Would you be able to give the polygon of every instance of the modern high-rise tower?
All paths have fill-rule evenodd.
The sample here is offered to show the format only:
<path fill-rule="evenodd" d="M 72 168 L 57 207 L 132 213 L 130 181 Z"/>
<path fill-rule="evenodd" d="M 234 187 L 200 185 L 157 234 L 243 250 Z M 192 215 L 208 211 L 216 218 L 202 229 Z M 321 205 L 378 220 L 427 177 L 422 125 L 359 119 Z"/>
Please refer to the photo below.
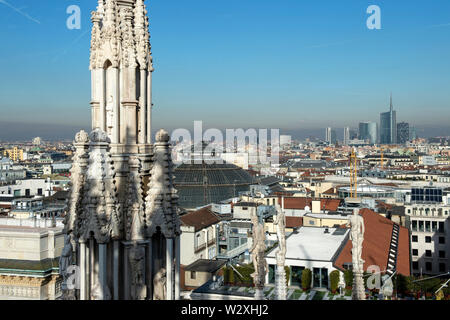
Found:
<path fill-rule="evenodd" d="M 397 112 L 393 110 L 392 93 L 390 99 L 390 111 L 386 112 L 380 114 L 380 144 L 397 144 L 397 130 L 396 113 Z"/>
<path fill-rule="evenodd" d="M 347 146 L 350 140 L 350 129 L 349 127 L 345 127 L 344 130 L 344 134 L 343 143 L 346 147 Z"/>
<path fill-rule="evenodd" d="M 403 122 L 397 124 L 397 143 L 402 144 L 403 144 L 410 140 L 410 128 L 409 123 Z"/>
<path fill-rule="evenodd" d="M 332 133 L 332 129 L 331 127 L 327 127 L 326 130 L 325 136 L 326 134 L 325 141 L 330 144 L 331 144 L 331 140 L 332 136 L 331 138 Z"/>
<path fill-rule="evenodd" d="M 363 122 L 359 123 L 359 137 L 360 139 L 368 142 L 371 144 L 376 144 L 377 142 L 377 124 L 374 122 Z"/>

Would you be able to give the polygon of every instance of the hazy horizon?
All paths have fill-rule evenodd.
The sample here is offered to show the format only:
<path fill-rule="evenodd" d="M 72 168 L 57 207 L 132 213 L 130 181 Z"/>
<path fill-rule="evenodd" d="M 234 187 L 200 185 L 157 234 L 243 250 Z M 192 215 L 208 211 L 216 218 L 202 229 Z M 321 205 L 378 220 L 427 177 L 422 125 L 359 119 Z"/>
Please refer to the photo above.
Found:
<path fill-rule="evenodd" d="M 44 140 L 48 141 L 65 140 L 73 140 L 77 132 L 81 130 L 90 131 L 91 127 L 89 123 L 83 126 L 73 125 L 47 124 L 26 123 L 8 122 L 8 123 L 0 121 L 0 142 L 26 141 L 30 141 L 35 137 L 40 137 Z M 280 135 L 291 135 L 293 139 L 302 140 L 311 137 L 325 139 L 325 128 L 277 128 L 273 127 L 273 129 L 280 129 Z M 450 127 L 416 127 L 417 135 L 422 138 L 428 138 L 440 136 L 450 137 Z M 170 133 L 177 128 L 173 127 L 169 127 L 153 126 L 152 135 L 154 136 L 157 131 L 162 128 L 166 130 Z M 218 127 L 225 135 L 225 129 L 237 129 L 242 128 L 246 130 L 253 127 Z M 187 129 L 193 137 L 194 131 L 194 123 L 179 128 Z M 338 139 L 343 139 L 343 128 L 332 128 L 336 130 Z M 203 132 L 212 127 L 204 124 L 203 128 Z M 33 126 L 27 131 L 22 130 L 27 126 Z M 265 129 L 262 127 L 254 127 L 254 129 Z M 350 127 L 353 129 L 357 129 L 357 127 Z M 270 126 L 266 129 L 272 129 Z"/>

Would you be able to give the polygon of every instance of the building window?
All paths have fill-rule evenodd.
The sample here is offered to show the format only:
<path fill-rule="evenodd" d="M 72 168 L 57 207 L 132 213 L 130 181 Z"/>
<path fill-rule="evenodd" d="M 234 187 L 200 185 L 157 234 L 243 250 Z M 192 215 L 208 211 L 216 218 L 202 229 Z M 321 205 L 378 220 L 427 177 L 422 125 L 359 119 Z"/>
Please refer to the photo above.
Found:
<path fill-rule="evenodd" d="M 269 265 L 269 284 L 274 284 L 275 282 L 275 265 Z"/>
<path fill-rule="evenodd" d="M 445 244 L 445 237 L 439 237 L 439 244 Z"/>
<path fill-rule="evenodd" d="M 440 250 L 439 253 L 439 258 L 445 258 L 446 256 L 446 252 L 442 250 Z"/>
<path fill-rule="evenodd" d="M 438 222 L 434 221 L 432 223 L 432 232 L 436 232 L 437 230 L 437 223 Z"/>
<path fill-rule="evenodd" d="M 431 236 L 426 236 L 425 239 L 426 244 L 427 243 L 431 243 L 432 241 L 432 240 Z"/>
<path fill-rule="evenodd" d="M 194 279 L 195 281 L 196 277 L 196 272 L 195 271 L 191 271 L 191 279 Z"/>
<path fill-rule="evenodd" d="M 304 269 L 304 267 L 292 266 L 291 269 L 291 285 L 297 286 L 301 286 L 302 273 Z"/>
<path fill-rule="evenodd" d="M 418 270 L 419 268 L 419 264 L 417 261 L 412 263 L 412 267 L 414 270 Z"/>
<path fill-rule="evenodd" d="M 417 235 L 413 235 L 412 238 L 412 242 L 418 242 L 418 236 Z"/>
<path fill-rule="evenodd" d="M 444 222 L 439 222 L 439 233 L 444 233 Z"/>
<path fill-rule="evenodd" d="M 414 256 L 418 256 L 418 249 L 413 249 L 412 252 L 413 257 Z"/>
<path fill-rule="evenodd" d="M 426 250 L 425 253 L 426 257 L 432 257 L 432 251 L 430 250 Z"/>
<path fill-rule="evenodd" d="M 424 222 L 423 221 L 419 221 L 419 231 L 422 232 L 424 231 Z"/>
<path fill-rule="evenodd" d="M 431 232 L 431 225 L 430 221 L 426 221 L 425 224 L 425 231 L 427 232 Z"/>
<path fill-rule="evenodd" d="M 448 271 L 446 269 L 446 264 L 444 263 L 439 263 L 439 272 L 444 272 Z"/>
<path fill-rule="evenodd" d="M 417 222 L 418 221 L 414 220 L 413 219 L 412 224 L 411 230 L 413 231 L 417 231 Z"/>
<path fill-rule="evenodd" d="M 432 264 L 431 262 L 427 262 L 426 261 L 425 266 L 426 271 L 432 271 Z"/>
<path fill-rule="evenodd" d="M 311 225 L 315 225 L 315 222 L 312 220 L 310 220 L 309 223 Z"/>

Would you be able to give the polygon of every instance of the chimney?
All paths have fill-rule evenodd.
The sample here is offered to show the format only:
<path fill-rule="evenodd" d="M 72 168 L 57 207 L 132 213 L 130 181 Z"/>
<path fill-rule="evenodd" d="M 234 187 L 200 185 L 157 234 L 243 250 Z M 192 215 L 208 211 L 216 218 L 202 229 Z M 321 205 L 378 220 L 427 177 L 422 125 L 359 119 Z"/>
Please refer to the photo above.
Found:
<path fill-rule="evenodd" d="M 319 200 L 312 200 L 312 213 L 321 213 L 321 201 Z"/>

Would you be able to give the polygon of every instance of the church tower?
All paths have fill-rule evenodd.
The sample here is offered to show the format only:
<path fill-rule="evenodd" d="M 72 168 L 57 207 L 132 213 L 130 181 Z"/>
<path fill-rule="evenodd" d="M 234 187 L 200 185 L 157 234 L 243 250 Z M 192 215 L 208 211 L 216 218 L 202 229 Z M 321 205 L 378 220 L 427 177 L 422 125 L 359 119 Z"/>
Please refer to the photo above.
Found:
<path fill-rule="evenodd" d="M 143 0 L 98 0 L 97 10 L 92 13 L 92 35 L 90 65 L 92 76 L 92 133 L 81 131 L 76 135 L 74 145 L 76 150 L 71 171 L 71 191 L 68 211 L 65 218 L 66 252 L 73 250 L 74 254 L 62 257 L 61 266 L 75 266 L 75 275 L 71 267 L 60 271 L 63 278 L 64 299 L 99 300 L 169 300 L 180 299 L 180 222 L 177 212 L 178 197 L 173 182 L 173 170 L 168 133 L 163 130 L 158 131 L 154 145 L 151 139 L 151 78 L 153 69 L 150 49 L 147 12 Z"/>

